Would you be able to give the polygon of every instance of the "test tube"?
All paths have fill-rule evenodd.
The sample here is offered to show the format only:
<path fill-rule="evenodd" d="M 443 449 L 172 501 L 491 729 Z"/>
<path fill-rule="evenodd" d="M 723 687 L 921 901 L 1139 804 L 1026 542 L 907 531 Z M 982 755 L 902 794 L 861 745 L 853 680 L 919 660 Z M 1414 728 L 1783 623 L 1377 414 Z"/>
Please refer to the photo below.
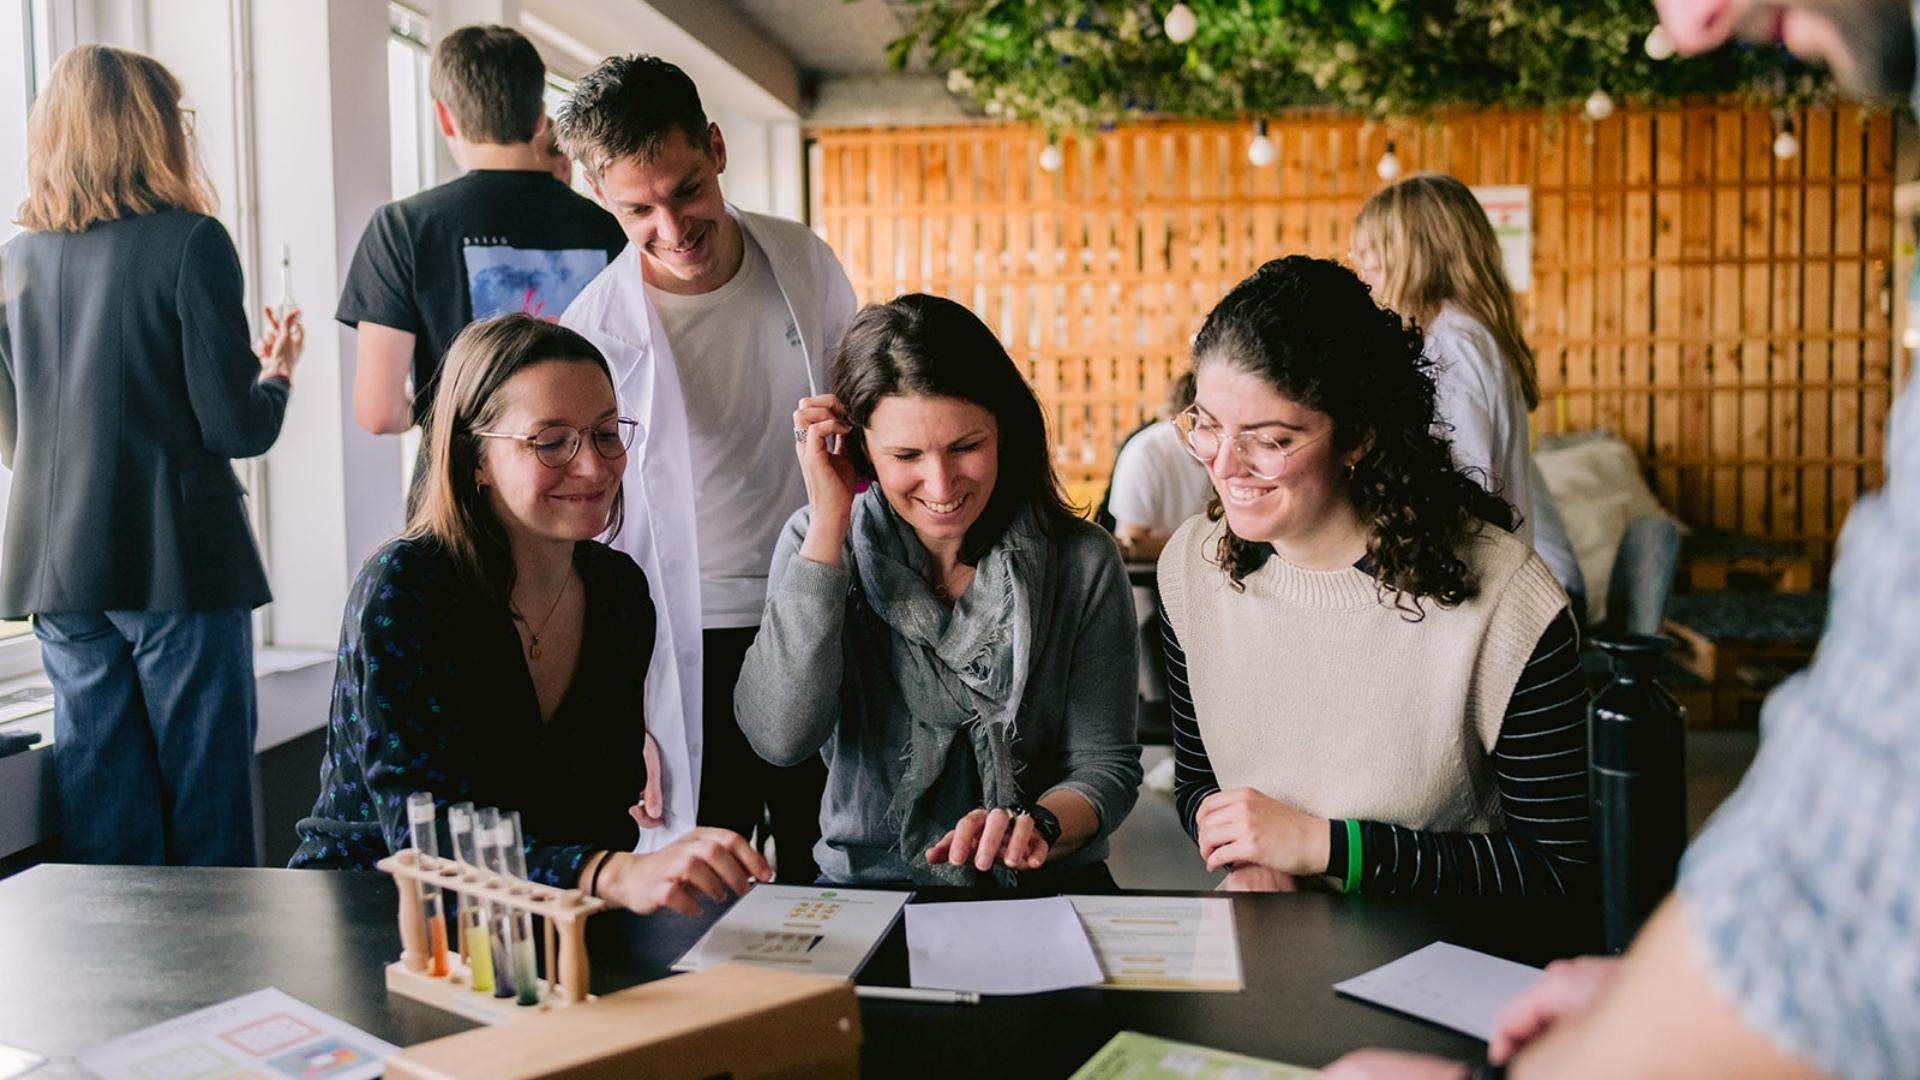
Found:
<path fill-rule="evenodd" d="M 448 973 L 448 945 L 443 896 L 439 886 L 423 880 L 421 884 L 421 895 L 429 938 L 430 958 L 429 975 L 444 978 Z M 438 856 L 436 824 L 437 813 L 434 797 L 430 792 L 413 792 L 407 799 L 407 812 L 411 837 L 411 845 L 422 859 L 422 865 Z"/>
<path fill-rule="evenodd" d="M 488 902 L 485 917 L 490 957 L 502 958 L 498 966 L 490 963 L 494 996 L 498 998 L 513 997 L 515 989 L 510 969 L 511 953 L 507 946 L 511 911 Z M 474 820 L 475 840 L 481 866 L 486 870 L 504 876 L 506 871 L 503 854 L 498 845 L 499 814 L 496 808 L 486 807 L 476 811 Z"/>
<path fill-rule="evenodd" d="M 518 991 L 517 1003 L 521 1005 L 536 1005 L 540 1002 L 531 914 L 523 910 L 511 912 L 514 978 Z M 502 816 L 497 832 L 498 842 L 505 859 L 508 875 L 524 883 L 527 874 L 520 817 L 518 811 L 507 811 Z"/>
<path fill-rule="evenodd" d="M 468 965 L 470 985 L 473 990 L 486 992 L 493 990 L 493 976 L 488 934 L 487 904 L 464 896 L 457 914 L 460 950 Z M 448 823 L 456 860 L 465 867 L 484 869 L 480 861 L 474 833 L 474 808 L 472 802 L 460 802 L 448 806 Z"/>

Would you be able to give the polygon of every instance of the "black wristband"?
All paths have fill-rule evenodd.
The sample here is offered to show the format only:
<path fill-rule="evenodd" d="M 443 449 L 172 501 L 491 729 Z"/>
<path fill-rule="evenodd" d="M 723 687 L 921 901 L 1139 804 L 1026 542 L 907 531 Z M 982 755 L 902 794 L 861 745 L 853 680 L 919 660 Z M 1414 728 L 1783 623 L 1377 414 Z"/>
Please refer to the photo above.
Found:
<path fill-rule="evenodd" d="M 1036 832 L 1050 848 L 1056 845 L 1062 832 L 1062 828 L 1058 818 L 1052 811 L 1036 803 L 1016 808 L 1016 814 L 1025 814 L 1032 818 Z"/>
<path fill-rule="evenodd" d="M 597 897 L 597 881 L 601 871 L 614 854 L 610 851 L 603 855 L 595 864 L 588 880 L 586 891 L 587 897 Z"/>

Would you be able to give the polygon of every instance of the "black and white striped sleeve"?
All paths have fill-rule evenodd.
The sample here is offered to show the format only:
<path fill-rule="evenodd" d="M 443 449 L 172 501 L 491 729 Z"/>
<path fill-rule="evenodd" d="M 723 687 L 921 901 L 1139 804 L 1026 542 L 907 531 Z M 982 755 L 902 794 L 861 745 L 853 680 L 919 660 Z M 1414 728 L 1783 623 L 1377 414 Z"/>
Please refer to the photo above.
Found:
<path fill-rule="evenodd" d="M 1162 622 L 1175 767 L 1174 799 L 1181 821 L 1189 836 L 1197 840 L 1196 816 L 1202 800 L 1220 789 L 1195 717 L 1188 678 L 1185 656 L 1171 622 L 1163 618 Z"/>
<path fill-rule="evenodd" d="M 1430 832 L 1371 821 L 1360 822 L 1361 868 L 1358 892 L 1381 894 L 1422 895 L 1576 895 L 1587 890 L 1590 858 L 1586 708 L 1588 696 L 1578 660 L 1577 632 L 1570 612 L 1563 610 L 1541 637 L 1509 701 L 1501 733 L 1490 756 L 1505 815 L 1505 830 L 1484 834 Z"/>

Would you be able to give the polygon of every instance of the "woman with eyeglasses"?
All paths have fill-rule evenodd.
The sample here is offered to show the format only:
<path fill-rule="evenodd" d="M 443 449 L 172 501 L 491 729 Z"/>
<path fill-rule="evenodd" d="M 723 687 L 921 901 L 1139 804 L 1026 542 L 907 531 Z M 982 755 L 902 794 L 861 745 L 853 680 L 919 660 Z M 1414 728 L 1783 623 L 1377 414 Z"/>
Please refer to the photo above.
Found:
<path fill-rule="evenodd" d="M 63 861 L 120 864 L 254 865 L 252 755 L 257 726 L 251 619 L 271 595 L 232 460 L 263 455 L 279 435 L 303 339 L 296 313 L 251 341 L 240 260 L 215 211 L 215 193 L 200 169 L 179 81 L 151 56 L 88 44 L 59 57 L 27 120 L 27 196 L 17 214 L 24 231 L 0 252 L 0 464 L 13 471 L 0 572 L 0 618 L 31 617 L 54 696 L 55 773 Z"/>
<path fill-rule="evenodd" d="M 1206 517 L 1190 520 L 1171 540 L 1159 563 L 1176 757 L 1176 804 L 1209 869 L 1229 869 L 1228 888 L 1274 891 L 1321 884 L 1346 891 L 1427 895 L 1575 893 L 1587 880 L 1585 693 L 1565 594 L 1539 559 L 1509 531 L 1513 510 L 1456 467 L 1434 425 L 1435 391 L 1419 334 L 1376 305 L 1354 273 L 1330 261 L 1292 257 L 1268 263 L 1233 289 L 1210 314 L 1195 342 L 1196 402 L 1178 421 L 1190 450 L 1209 467 L 1217 498 Z"/>
<path fill-rule="evenodd" d="M 790 520 L 772 559 L 767 610 L 736 687 L 735 713 L 754 750 L 778 765 L 824 754 L 829 773 L 815 859 L 824 877 L 835 882 L 1110 887 L 1106 839 L 1132 808 L 1142 776 L 1136 732 L 1134 617 L 1126 575 L 1110 535 L 1071 513 L 1054 474 L 1040 404 L 994 333 L 961 304 L 913 293 L 859 312 L 829 364 L 831 394 L 804 399 L 794 415 L 794 434 L 810 503 Z"/>
<path fill-rule="evenodd" d="M 594 539 L 617 530 L 623 513 L 622 470 L 638 424 L 620 415 L 608 364 L 589 341 L 557 325 L 517 313 L 470 325 L 451 345 L 435 393 L 426 478 L 407 530 L 368 558 L 354 584 L 343 623 L 320 795 L 311 817 L 302 820 L 294 867 L 365 867 L 408 843 L 407 797 L 429 791 L 439 806 L 461 801 L 519 811 L 525 824 L 528 874 L 541 884 L 580 888 L 630 910 L 698 913 L 698 896 L 718 901 L 772 875 L 767 863 L 736 833 L 700 827 L 657 853 L 633 855 L 639 828 L 660 824 L 662 778 L 645 732 L 644 686 L 655 637 L 655 615 L 644 574 L 629 557 Z"/>

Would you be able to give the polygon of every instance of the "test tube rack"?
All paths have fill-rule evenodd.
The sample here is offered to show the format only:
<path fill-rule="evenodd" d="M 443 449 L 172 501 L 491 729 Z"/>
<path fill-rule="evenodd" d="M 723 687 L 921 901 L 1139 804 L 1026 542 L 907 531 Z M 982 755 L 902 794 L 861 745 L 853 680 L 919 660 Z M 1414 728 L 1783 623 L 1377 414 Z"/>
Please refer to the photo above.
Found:
<path fill-rule="evenodd" d="M 489 1025 L 539 1014 L 589 1000 L 589 967 L 584 935 L 586 918 L 606 909 L 606 902 L 575 889 L 562 890 L 531 883 L 450 859 L 422 856 L 415 848 L 403 848 L 375 864 L 396 879 L 399 895 L 399 924 L 403 949 L 400 959 L 386 966 L 387 989 Z M 436 886 L 459 897 L 461 910 L 483 903 L 540 917 L 544 925 L 544 970 L 539 1005 L 518 1005 L 514 999 L 472 989 L 464 939 L 458 952 L 448 955 L 446 976 L 430 974 L 429 937 L 422 901 L 422 886 Z"/>

